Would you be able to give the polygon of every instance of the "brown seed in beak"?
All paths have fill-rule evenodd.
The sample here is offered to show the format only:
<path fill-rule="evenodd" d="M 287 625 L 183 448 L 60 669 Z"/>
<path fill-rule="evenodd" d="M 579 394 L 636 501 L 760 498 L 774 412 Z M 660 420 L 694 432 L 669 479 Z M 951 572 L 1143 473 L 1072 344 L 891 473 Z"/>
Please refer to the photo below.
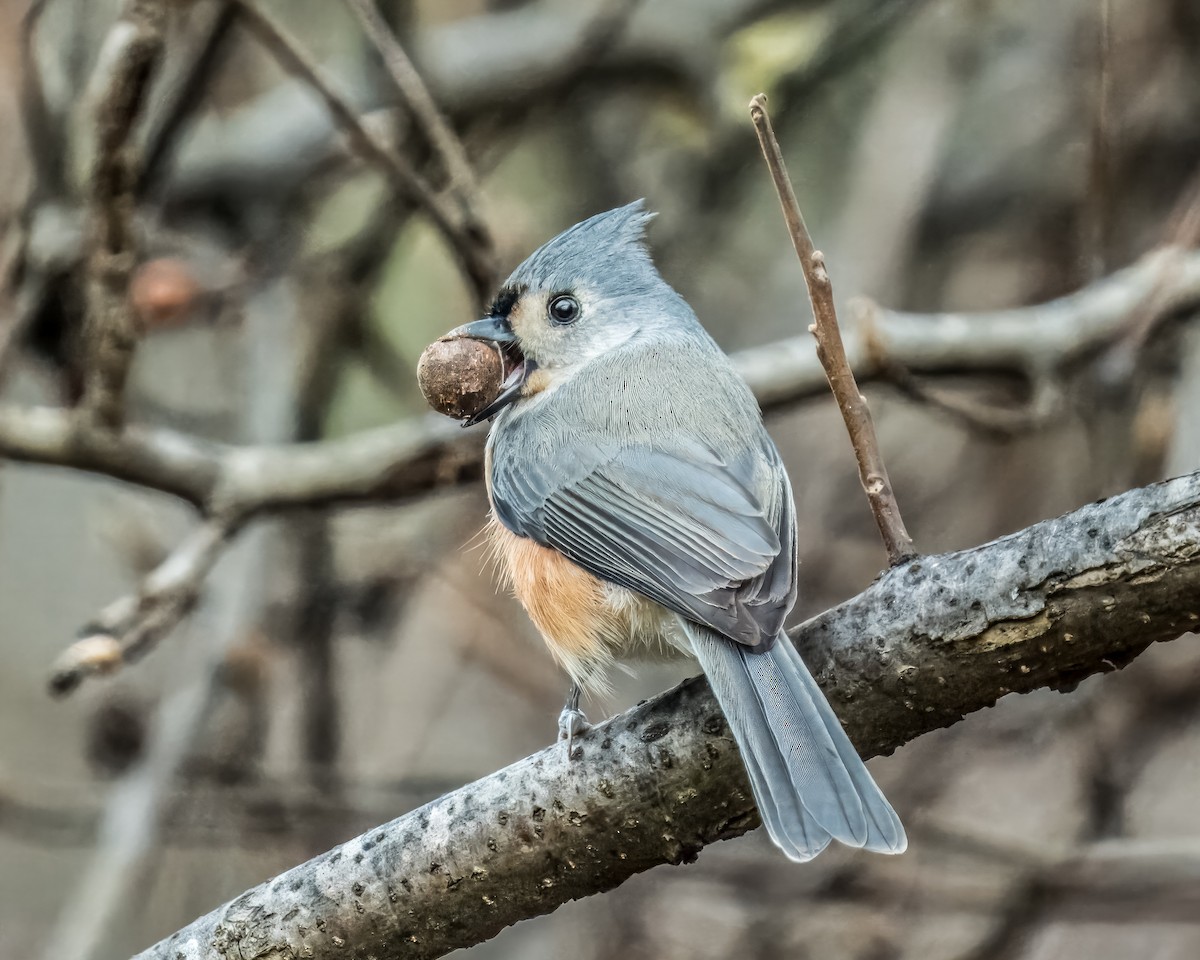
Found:
<path fill-rule="evenodd" d="M 466 420 L 487 407 L 499 395 L 505 375 L 505 365 L 500 345 L 464 337 L 437 340 L 426 348 L 418 361 L 417 374 L 420 388 L 429 405 L 438 412 L 458 420 Z"/>

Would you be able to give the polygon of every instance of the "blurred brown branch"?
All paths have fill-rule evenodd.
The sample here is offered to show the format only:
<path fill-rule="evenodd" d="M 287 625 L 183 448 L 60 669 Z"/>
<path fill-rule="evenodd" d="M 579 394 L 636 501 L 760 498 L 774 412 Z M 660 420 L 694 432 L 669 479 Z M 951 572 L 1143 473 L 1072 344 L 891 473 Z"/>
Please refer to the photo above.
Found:
<path fill-rule="evenodd" d="M 458 204 L 462 231 L 467 234 L 482 272 L 476 287 L 477 305 L 483 306 L 498 281 L 495 259 L 495 243 L 480 210 L 482 198 L 478 181 L 467 157 L 465 147 L 431 96 L 420 74 L 373 2 L 369 0 L 345 0 L 379 53 L 405 106 L 415 119 L 438 157 L 447 177 L 447 192 Z"/>
<path fill-rule="evenodd" d="M 84 400 L 84 414 L 106 429 L 117 429 L 123 422 L 123 393 L 140 331 L 128 298 L 129 279 L 136 264 L 136 240 L 134 232 L 134 194 L 139 164 L 130 138 L 139 120 L 163 50 L 167 4 L 159 0 L 129 0 L 105 41 L 103 64 L 111 64 L 96 111 L 96 151 L 89 192 L 89 208 L 92 249 L 87 260 L 88 272 L 87 324 L 90 358 Z"/>
<path fill-rule="evenodd" d="M 488 939 L 508 924 L 551 911 L 566 901 L 610 889 L 653 865 L 691 861 L 707 843 L 741 834 L 758 824 L 742 767 L 718 707 L 703 681 L 696 678 L 601 725 L 582 740 L 583 765 L 551 747 L 391 822 L 253 889 L 139 955 L 139 960 L 268 954 L 331 957 L 368 945 L 376 956 L 430 958 Z M 1082 678 L 1126 664 L 1155 642 L 1173 639 L 1197 624 L 1194 598 L 1200 588 L 1200 472 L 1114 497 L 971 550 L 922 557 L 887 572 L 861 595 L 801 625 L 792 634 L 863 755 L 878 755 L 993 703 L 1003 695 L 1046 687 L 1072 689 Z"/>

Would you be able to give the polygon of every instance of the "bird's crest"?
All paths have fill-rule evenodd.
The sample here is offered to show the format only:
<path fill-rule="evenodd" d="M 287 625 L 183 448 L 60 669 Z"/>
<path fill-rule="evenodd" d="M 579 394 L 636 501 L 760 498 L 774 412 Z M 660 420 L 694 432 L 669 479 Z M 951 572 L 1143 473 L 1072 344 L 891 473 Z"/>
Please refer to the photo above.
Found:
<path fill-rule="evenodd" d="M 578 281 L 598 281 L 635 271 L 653 269 L 645 243 L 645 228 L 655 215 L 646 209 L 644 200 L 640 199 L 629 204 L 593 216 L 569 228 L 546 243 L 527 258 L 513 273 L 506 284 L 507 288 L 566 288 Z"/>

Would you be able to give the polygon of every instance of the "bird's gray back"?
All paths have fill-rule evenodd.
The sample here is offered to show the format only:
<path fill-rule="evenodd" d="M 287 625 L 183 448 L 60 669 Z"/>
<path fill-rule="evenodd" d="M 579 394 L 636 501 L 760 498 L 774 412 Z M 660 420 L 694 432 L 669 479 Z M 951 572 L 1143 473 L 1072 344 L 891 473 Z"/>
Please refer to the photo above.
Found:
<path fill-rule="evenodd" d="M 490 438 L 493 505 L 500 521 L 513 532 L 558 549 L 597 575 L 643 594 L 750 646 L 772 641 L 796 597 L 794 511 L 786 475 L 752 395 L 727 358 L 698 325 L 663 336 L 652 330 L 593 360 L 544 395 L 509 409 L 499 418 Z"/>

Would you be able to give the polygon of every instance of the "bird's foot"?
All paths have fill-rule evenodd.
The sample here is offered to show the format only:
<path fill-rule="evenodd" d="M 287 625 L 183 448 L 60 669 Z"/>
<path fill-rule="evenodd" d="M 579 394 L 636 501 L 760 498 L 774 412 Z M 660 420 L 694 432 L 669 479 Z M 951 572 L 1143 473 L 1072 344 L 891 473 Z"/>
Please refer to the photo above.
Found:
<path fill-rule="evenodd" d="M 565 740 L 568 760 L 572 758 L 574 740 L 591 730 L 591 725 L 586 716 L 581 710 L 567 706 L 563 708 L 558 720 L 558 740 Z"/>
<path fill-rule="evenodd" d="M 579 708 L 580 691 L 577 685 L 573 685 L 569 694 L 567 701 L 558 718 L 558 739 L 566 742 L 567 758 L 572 759 L 575 738 L 582 736 L 592 728 L 586 716 Z"/>

